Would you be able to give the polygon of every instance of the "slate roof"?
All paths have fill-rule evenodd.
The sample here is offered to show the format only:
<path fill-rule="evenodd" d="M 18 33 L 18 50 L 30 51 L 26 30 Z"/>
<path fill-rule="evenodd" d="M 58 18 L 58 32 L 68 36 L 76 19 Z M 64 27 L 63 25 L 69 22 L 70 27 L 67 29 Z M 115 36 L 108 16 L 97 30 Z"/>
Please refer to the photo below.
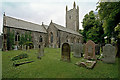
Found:
<path fill-rule="evenodd" d="M 82 36 L 82 35 L 75 31 L 62 26 L 55 23 L 53 23 L 56 28 L 62 31 L 68 32 L 69 33 L 77 35 Z"/>
<path fill-rule="evenodd" d="M 11 17 L 7 16 L 4 16 L 4 18 L 6 21 L 6 25 L 5 26 L 16 28 L 28 30 L 40 32 L 47 33 L 46 29 L 41 25 L 30 22 L 29 22 L 22 20 Z"/>

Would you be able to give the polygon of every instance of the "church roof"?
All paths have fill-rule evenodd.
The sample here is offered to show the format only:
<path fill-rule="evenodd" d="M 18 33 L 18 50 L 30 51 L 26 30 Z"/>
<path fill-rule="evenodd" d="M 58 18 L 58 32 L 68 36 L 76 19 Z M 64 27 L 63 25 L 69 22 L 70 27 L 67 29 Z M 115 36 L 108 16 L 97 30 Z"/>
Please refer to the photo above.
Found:
<path fill-rule="evenodd" d="M 25 21 L 20 19 L 12 18 L 14 17 L 4 16 L 4 18 L 6 22 L 5 21 L 5 26 L 16 28 L 28 30 L 40 32 L 47 33 L 46 29 L 41 25 L 30 22 Z"/>
<path fill-rule="evenodd" d="M 82 36 L 81 34 L 75 31 L 62 26 L 55 23 L 53 23 L 56 28 L 62 31 L 63 31 L 73 34 L 77 35 Z"/>

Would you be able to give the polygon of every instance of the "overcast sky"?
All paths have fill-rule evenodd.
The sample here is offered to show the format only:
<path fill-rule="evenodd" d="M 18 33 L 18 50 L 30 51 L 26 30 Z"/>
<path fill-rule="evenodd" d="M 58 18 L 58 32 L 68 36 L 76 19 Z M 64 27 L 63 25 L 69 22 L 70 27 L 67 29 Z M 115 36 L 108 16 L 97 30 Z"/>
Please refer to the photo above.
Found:
<path fill-rule="evenodd" d="M 65 26 L 65 13 L 66 5 L 68 6 L 68 10 L 72 9 L 73 7 L 73 5 L 74 1 L 77 3 L 75 4 L 79 6 L 79 22 L 80 20 L 79 24 L 80 24 L 79 28 L 82 29 L 82 23 L 81 23 L 83 18 L 85 17 L 83 16 L 92 10 L 95 11 L 96 7 L 96 2 L 97 4 L 98 0 L 3 0 L 0 2 L 0 32 L 2 32 L 3 13 L 5 12 L 7 16 L 9 16 L 20 19 L 31 22 L 39 24 L 43 24 L 41 23 L 44 22 L 44 24 L 49 25 L 51 20 L 55 23 L 59 24 L 60 25 Z"/>

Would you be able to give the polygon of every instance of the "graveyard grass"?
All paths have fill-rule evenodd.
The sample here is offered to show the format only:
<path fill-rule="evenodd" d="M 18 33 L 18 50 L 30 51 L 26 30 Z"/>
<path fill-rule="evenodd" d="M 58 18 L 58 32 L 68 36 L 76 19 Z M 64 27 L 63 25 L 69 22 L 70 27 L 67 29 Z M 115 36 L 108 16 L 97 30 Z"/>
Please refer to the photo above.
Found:
<path fill-rule="evenodd" d="M 47 48 L 45 48 L 44 53 L 45 51 L 44 55 L 41 60 L 39 59 L 37 59 L 37 50 L 23 51 L 22 50 L 12 51 L 2 52 L 2 77 L 5 78 L 117 78 L 118 76 L 119 71 L 118 70 L 118 60 L 120 60 L 120 59 L 116 58 L 116 63 L 114 64 L 108 64 L 104 63 L 101 61 L 97 61 L 96 66 L 95 65 L 94 69 L 87 69 L 83 67 L 80 67 L 74 64 L 78 61 L 79 61 L 84 58 L 76 58 L 71 55 L 71 62 L 66 62 L 60 61 L 61 57 L 61 49 Z M 21 65 L 16 67 L 13 66 L 13 61 L 11 61 L 11 58 L 22 53 L 26 53 L 30 56 L 28 57 L 34 61 L 34 62 L 26 64 Z"/>

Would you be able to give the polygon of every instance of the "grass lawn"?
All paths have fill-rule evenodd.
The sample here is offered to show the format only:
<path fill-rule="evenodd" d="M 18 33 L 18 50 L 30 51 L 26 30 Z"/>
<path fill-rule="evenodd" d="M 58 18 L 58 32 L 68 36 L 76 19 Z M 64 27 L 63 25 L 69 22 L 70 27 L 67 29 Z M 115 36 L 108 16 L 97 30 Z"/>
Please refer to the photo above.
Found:
<path fill-rule="evenodd" d="M 116 63 L 114 64 L 108 64 L 104 63 L 101 61 L 97 61 L 96 66 L 95 65 L 94 69 L 87 69 L 83 67 L 78 67 L 80 66 L 75 65 L 76 62 L 82 59 L 83 58 L 76 58 L 71 55 L 71 61 L 70 63 L 66 62 L 60 61 L 61 57 L 61 50 L 59 49 L 49 48 L 45 48 L 44 53 L 45 51 L 44 55 L 41 60 L 39 59 L 37 59 L 37 50 L 23 51 L 22 50 L 12 51 L 2 52 L 2 77 L 5 78 L 117 78 L 118 76 L 118 60 L 120 60 L 120 59 L 116 58 Z M 16 67 L 13 66 L 13 61 L 11 61 L 11 58 L 22 53 L 26 53 L 30 56 L 28 57 L 34 61 L 34 62 L 26 64 L 21 65 Z"/>

